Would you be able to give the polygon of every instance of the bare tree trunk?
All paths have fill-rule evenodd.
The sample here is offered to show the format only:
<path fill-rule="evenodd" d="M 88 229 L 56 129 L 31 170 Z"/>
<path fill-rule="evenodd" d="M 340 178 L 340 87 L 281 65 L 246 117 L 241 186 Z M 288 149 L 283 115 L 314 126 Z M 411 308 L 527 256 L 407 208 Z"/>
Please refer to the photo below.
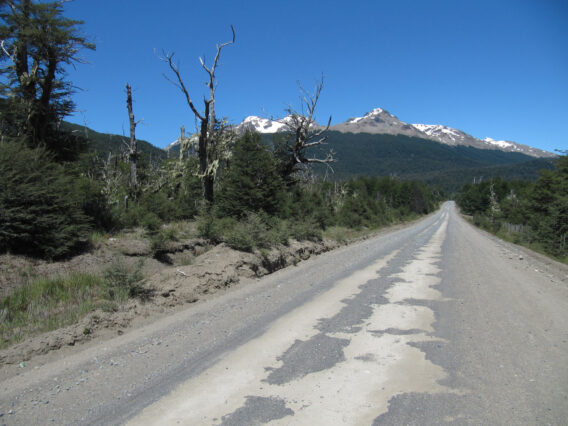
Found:
<path fill-rule="evenodd" d="M 138 155 L 137 150 L 137 143 L 135 133 L 136 124 L 133 112 L 132 103 L 132 94 L 131 87 L 127 82 L 126 86 L 127 96 L 127 107 L 129 116 L 130 128 L 130 142 L 129 149 L 130 171 L 130 190 L 132 195 L 136 198 L 137 186 L 137 159 Z"/>
<path fill-rule="evenodd" d="M 290 106 L 287 110 L 288 115 L 284 122 L 289 138 L 285 141 L 283 149 L 284 149 L 281 167 L 282 176 L 289 185 L 295 182 L 294 175 L 299 173 L 302 169 L 307 170 L 311 164 L 324 164 L 333 172 L 331 168 L 331 163 L 335 162 L 335 153 L 331 149 L 324 158 L 308 157 L 308 152 L 310 148 L 326 144 L 327 135 L 324 135 L 330 127 L 331 121 L 331 115 L 325 128 L 316 125 L 315 116 L 316 107 L 323 87 L 323 74 L 321 80 L 317 85 L 313 93 L 308 93 L 300 84 L 301 100 L 301 107 L 299 112 Z"/>
<path fill-rule="evenodd" d="M 164 55 L 163 61 L 167 63 L 176 77 L 176 81 L 172 81 L 183 93 L 190 108 L 195 116 L 200 122 L 200 131 L 198 147 L 198 153 L 200 164 L 200 173 L 202 180 L 204 198 L 209 205 L 213 205 L 214 197 L 215 170 L 212 166 L 215 160 L 215 151 L 214 147 L 215 141 L 216 124 L 215 109 L 215 92 L 216 86 L 215 73 L 222 49 L 227 46 L 235 43 L 235 31 L 231 24 L 232 40 L 221 44 L 217 44 L 217 51 L 211 67 L 207 67 L 204 60 L 200 58 L 200 62 L 203 68 L 209 75 L 209 80 L 207 83 L 209 90 L 209 99 L 204 99 L 204 112 L 200 113 L 196 108 L 184 83 L 177 65 L 173 61 L 173 53 Z"/>

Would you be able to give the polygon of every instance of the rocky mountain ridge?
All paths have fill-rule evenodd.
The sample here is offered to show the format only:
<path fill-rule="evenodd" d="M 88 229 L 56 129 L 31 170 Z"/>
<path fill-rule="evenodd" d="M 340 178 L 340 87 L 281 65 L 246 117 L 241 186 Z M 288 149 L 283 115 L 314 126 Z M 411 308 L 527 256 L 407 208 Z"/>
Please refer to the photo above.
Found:
<path fill-rule="evenodd" d="M 333 125 L 329 129 L 342 133 L 359 133 L 401 135 L 426 139 L 452 146 L 468 146 L 483 149 L 499 150 L 507 152 L 517 152 L 537 158 L 552 158 L 555 154 L 525 145 L 510 141 L 499 141 L 491 138 L 479 139 L 460 130 L 442 125 L 410 124 L 402 121 L 382 108 L 376 108 L 361 117 L 351 118 L 344 122 Z M 263 133 L 275 133 L 287 131 L 286 118 L 275 120 L 254 116 L 248 116 L 234 128 L 239 134 L 247 129 Z"/>

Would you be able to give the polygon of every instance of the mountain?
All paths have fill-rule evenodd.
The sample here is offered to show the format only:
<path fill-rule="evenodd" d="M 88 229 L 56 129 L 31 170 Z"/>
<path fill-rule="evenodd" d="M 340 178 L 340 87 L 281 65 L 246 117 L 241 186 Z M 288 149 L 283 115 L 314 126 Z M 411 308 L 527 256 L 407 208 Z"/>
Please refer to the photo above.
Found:
<path fill-rule="evenodd" d="M 283 132 L 289 129 L 286 124 L 288 117 L 283 118 L 285 119 L 273 120 L 256 116 L 247 116 L 241 123 L 234 128 L 240 134 L 245 132 L 246 130 L 255 131 L 262 134 L 269 133 L 274 133 Z"/>
<path fill-rule="evenodd" d="M 117 153 L 123 151 L 126 147 L 125 142 L 129 144 L 129 137 L 114 134 L 102 133 L 93 130 L 88 127 L 64 121 L 62 124 L 62 129 L 69 132 L 83 136 L 89 141 L 90 145 L 89 150 L 95 152 L 105 155 L 109 153 Z M 146 155 L 154 161 L 159 161 L 167 157 L 167 152 L 159 148 L 144 140 L 138 140 L 138 150 L 142 155 Z"/>
<path fill-rule="evenodd" d="M 404 122 L 384 109 L 376 108 L 361 117 L 351 118 L 344 122 L 331 126 L 329 130 L 343 133 L 385 135 L 401 135 L 435 141 L 452 146 L 468 146 L 480 149 L 522 153 L 535 158 L 553 158 L 555 154 L 525 145 L 510 141 L 497 141 L 490 138 L 478 139 L 460 130 L 441 125 L 411 124 Z M 279 120 L 271 120 L 254 116 L 246 117 L 243 122 L 236 126 L 236 130 L 247 129 L 255 130 L 261 133 L 274 133 L 281 132 L 286 130 L 285 122 L 286 118 Z"/>
<path fill-rule="evenodd" d="M 338 180 L 360 175 L 377 176 L 396 176 L 400 178 L 420 180 L 437 186 L 449 193 L 459 190 L 464 184 L 472 182 L 473 177 L 487 179 L 498 176 L 511 180 L 536 180 L 540 170 L 553 168 L 554 158 L 536 158 L 520 152 L 507 152 L 496 149 L 480 149 L 472 146 L 444 144 L 435 140 L 397 134 L 343 133 L 336 131 L 328 131 L 327 145 L 313 150 L 309 154 L 321 156 L 328 150 L 334 150 L 337 161 L 331 165 L 334 171 L 331 179 Z M 316 166 L 316 173 L 326 175 L 325 166 Z"/>
<path fill-rule="evenodd" d="M 423 133 L 413 126 L 402 121 L 382 108 L 377 108 L 361 117 L 351 118 L 344 122 L 331 126 L 329 129 L 343 133 L 359 133 L 401 135 L 420 137 L 424 137 Z"/>
<path fill-rule="evenodd" d="M 331 149 L 336 153 L 337 162 L 332 164 L 335 173 L 330 175 L 324 166 L 316 165 L 315 172 L 334 180 L 339 180 L 361 175 L 378 176 L 396 176 L 403 179 L 414 179 L 435 185 L 449 193 L 459 190 L 465 183 L 497 176 L 507 179 L 536 180 L 541 169 L 553 168 L 554 159 L 550 153 L 539 158 L 539 150 L 506 141 L 480 140 L 458 130 L 438 125 L 409 125 L 382 109 L 376 109 L 362 117 L 350 119 L 341 125 L 332 126 L 333 130 L 328 131 L 327 145 L 313 148 L 307 154 L 322 157 Z M 106 154 L 123 150 L 126 137 L 98 132 L 76 124 L 63 123 L 67 130 L 87 136 L 91 143 L 91 150 Z M 273 120 L 257 117 L 249 117 L 234 129 L 239 133 L 247 129 L 259 131 L 267 145 L 272 145 L 278 138 L 287 137 L 283 134 L 286 119 Z M 143 141 L 139 141 L 139 150 L 155 162 L 167 157 L 174 158 L 179 154 L 179 141 L 175 141 L 163 150 Z M 517 147 L 523 147 L 523 152 Z"/>

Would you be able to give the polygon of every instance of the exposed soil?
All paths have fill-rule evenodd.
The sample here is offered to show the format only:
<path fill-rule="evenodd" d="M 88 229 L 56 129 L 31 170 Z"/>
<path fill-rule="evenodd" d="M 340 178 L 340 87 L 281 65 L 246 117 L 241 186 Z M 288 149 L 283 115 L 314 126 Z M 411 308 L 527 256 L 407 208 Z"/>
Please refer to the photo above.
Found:
<path fill-rule="evenodd" d="M 54 276 L 77 272 L 99 274 L 117 260 L 132 267 L 143 259 L 143 267 L 145 298 L 129 300 L 118 312 L 94 311 L 83 318 L 76 324 L 26 339 L 19 343 L 0 351 L 0 364 L 12 364 L 29 360 L 33 356 L 94 339 L 123 333 L 126 328 L 150 322 L 179 308 L 184 305 L 194 303 L 236 285 L 243 280 L 257 278 L 337 247 L 339 243 L 329 240 L 318 242 L 302 242 L 292 241 L 286 246 L 279 246 L 267 251 L 247 253 L 234 250 L 223 244 L 211 247 L 203 239 L 191 239 L 170 243 L 169 247 L 156 258 L 152 256 L 149 242 L 135 233 L 107 239 L 92 251 L 64 262 L 47 262 L 9 254 L 0 256 L 0 298 L 5 297 L 29 278 Z"/>

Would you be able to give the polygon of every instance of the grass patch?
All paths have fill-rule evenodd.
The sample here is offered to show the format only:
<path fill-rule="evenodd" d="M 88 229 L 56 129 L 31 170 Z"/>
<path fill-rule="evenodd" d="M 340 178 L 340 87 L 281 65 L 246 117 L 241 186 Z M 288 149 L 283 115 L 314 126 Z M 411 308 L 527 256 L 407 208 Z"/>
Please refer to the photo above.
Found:
<path fill-rule="evenodd" d="M 142 297 L 147 296 L 147 291 L 142 286 L 141 263 L 133 268 L 117 263 L 108 268 L 102 276 L 80 273 L 52 278 L 33 278 L 0 301 L 0 348 L 4 348 L 20 341 L 27 337 L 50 331 L 76 323 L 87 314 L 97 309 L 101 309 L 106 312 L 113 312 L 119 310 L 121 304 L 131 297 Z"/>
<path fill-rule="evenodd" d="M 88 239 L 90 247 L 97 248 L 101 247 L 103 244 L 109 238 L 106 234 L 96 231 L 91 233 L 90 234 L 88 238 Z"/>
<path fill-rule="evenodd" d="M 65 277 L 33 279 L 0 302 L 0 347 L 4 348 L 29 336 L 52 330 L 75 323 L 83 316 L 97 308 L 99 303 L 109 297 L 104 280 L 97 276 L 85 274 L 74 274 Z"/>

